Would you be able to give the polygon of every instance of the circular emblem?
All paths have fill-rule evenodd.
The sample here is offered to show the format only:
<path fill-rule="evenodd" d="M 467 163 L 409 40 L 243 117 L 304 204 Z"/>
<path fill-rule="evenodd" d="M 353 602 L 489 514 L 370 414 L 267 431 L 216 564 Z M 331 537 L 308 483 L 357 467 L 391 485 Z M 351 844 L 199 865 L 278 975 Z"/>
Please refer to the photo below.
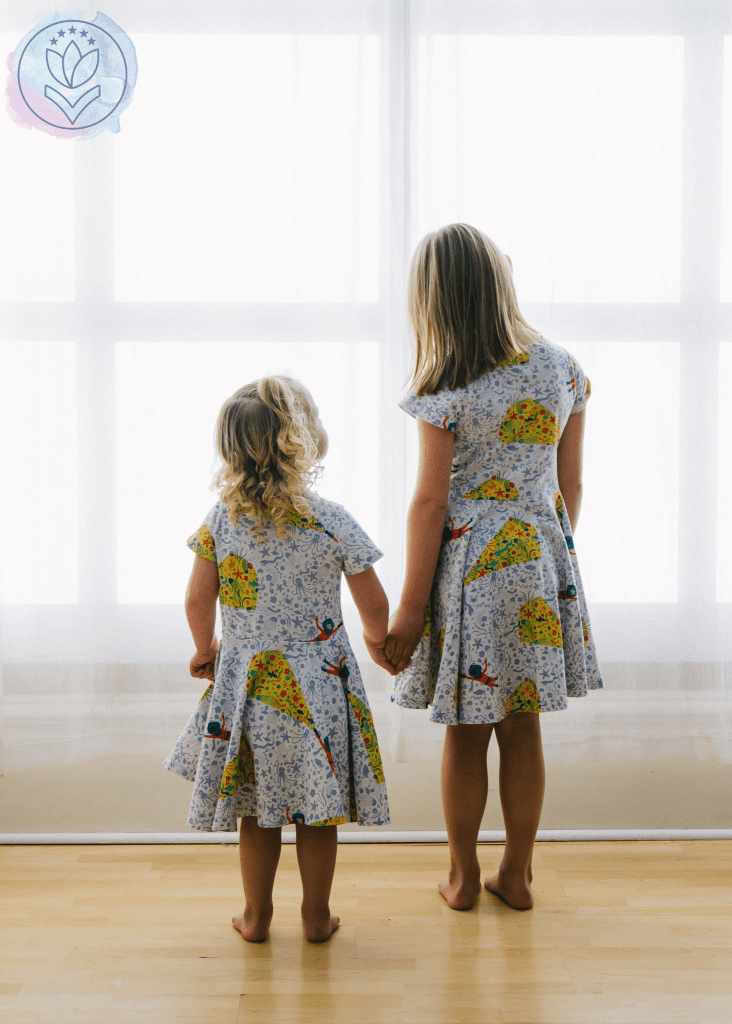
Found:
<path fill-rule="evenodd" d="M 75 19 L 58 20 L 58 12 L 56 19 L 36 29 L 19 45 L 14 55 L 14 74 L 18 91 L 9 88 L 8 93 L 13 114 L 21 123 L 38 127 L 55 135 L 90 137 L 107 128 L 119 132 L 119 116 L 131 101 L 136 75 L 135 51 L 128 36 L 113 22 L 99 12 L 93 22 Z"/>

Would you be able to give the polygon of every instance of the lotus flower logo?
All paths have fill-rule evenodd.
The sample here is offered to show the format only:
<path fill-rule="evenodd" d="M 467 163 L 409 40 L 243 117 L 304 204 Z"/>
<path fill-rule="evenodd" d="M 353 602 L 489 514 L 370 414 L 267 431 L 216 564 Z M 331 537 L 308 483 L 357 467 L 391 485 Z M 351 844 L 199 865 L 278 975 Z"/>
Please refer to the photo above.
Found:
<path fill-rule="evenodd" d="M 30 32 L 11 55 L 13 72 L 7 84 L 8 112 L 17 123 L 42 130 L 58 137 L 91 138 L 107 128 L 119 132 L 119 115 L 130 104 L 137 74 L 136 54 L 130 38 L 110 19 L 99 11 L 92 22 L 69 17 L 61 21 L 57 11 Z"/>
<path fill-rule="evenodd" d="M 67 90 L 74 92 L 79 90 L 90 81 L 95 74 L 99 65 L 99 49 L 97 48 L 82 54 L 75 41 L 70 41 L 62 54 L 49 48 L 46 51 L 46 63 L 49 71 L 55 80 Z M 73 124 L 86 107 L 100 97 L 101 91 L 99 85 L 94 86 L 75 99 L 60 92 L 48 84 L 45 89 L 45 96 L 56 104 L 69 120 Z"/>

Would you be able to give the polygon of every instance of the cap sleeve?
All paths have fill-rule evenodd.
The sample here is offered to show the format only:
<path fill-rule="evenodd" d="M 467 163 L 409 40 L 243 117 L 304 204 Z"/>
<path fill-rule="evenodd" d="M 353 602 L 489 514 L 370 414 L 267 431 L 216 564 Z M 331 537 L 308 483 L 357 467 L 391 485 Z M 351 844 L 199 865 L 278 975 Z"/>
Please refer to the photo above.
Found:
<path fill-rule="evenodd" d="M 452 432 L 457 430 L 459 420 L 460 404 L 460 392 L 445 389 L 434 394 L 420 396 L 410 393 L 399 404 L 403 410 L 414 417 L 425 421 L 433 425 Z"/>
<path fill-rule="evenodd" d="M 572 364 L 572 375 L 575 383 L 574 390 L 575 400 L 570 414 L 578 413 L 584 410 L 591 393 L 591 386 L 590 381 L 575 358 L 570 356 Z"/>
<path fill-rule="evenodd" d="M 379 549 L 353 517 L 344 508 L 339 508 L 337 517 L 338 521 L 338 541 L 343 559 L 343 570 L 346 575 L 355 575 L 365 571 L 383 556 L 383 552 Z"/>
<path fill-rule="evenodd" d="M 212 528 L 217 509 L 216 505 L 208 514 L 203 523 L 199 528 L 187 541 L 187 546 L 199 556 L 213 562 L 217 562 L 216 548 Z"/>

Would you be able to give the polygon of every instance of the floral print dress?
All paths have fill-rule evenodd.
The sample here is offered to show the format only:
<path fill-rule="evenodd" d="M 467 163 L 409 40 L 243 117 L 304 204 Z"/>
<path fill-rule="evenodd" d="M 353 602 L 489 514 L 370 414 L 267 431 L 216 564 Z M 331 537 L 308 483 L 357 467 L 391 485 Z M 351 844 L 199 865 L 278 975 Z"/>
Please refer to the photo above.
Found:
<path fill-rule="evenodd" d="M 392 699 L 405 708 L 424 708 L 432 704 L 431 720 L 445 724 L 498 722 L 511 713 L 552 711 L 568 707 L 568 697 L 579 697 L 602 686 L 571 526 L 557 480 L 557 444 L 569 416 L 585 408 L 591 386 L 579 365 L 565 350 L 541 337 L 523 353 L 464 387 L 419 397 L 409 394 L 400 405 L 413 416 L 454 433 L 454 452 L 446 523 L 425 623 L 425 632 L 408 669 L 396 677 Z"/>
<path fill-rule="evenodd" d="M 197 555 L 218 563 L 222 634 L 215 667 L 215 681 L 207 686 L 187 726 L 163 765 L 194 783 L 188 826 L 201 831 L 234 831 L 238 816 L 256 816 L 261 827 L 276 827 L 291 823 L 327 825 L 356 821 L 366 826 L 390 822 L 382 762 L 367 697 L 343 623 L 340 600 L 341 573 L 356 574 L 367 569 L 383 555 L 343 507 L 314 495 L 310 498 L 311 515 L 292 514 L 285 538 L 277 538 L 273 523 L 265 523 L 263 545 L 251 533 L 252 522 L 243 516 L 233 525 L 222 502 L 217 503 L 188 543 Z"/>

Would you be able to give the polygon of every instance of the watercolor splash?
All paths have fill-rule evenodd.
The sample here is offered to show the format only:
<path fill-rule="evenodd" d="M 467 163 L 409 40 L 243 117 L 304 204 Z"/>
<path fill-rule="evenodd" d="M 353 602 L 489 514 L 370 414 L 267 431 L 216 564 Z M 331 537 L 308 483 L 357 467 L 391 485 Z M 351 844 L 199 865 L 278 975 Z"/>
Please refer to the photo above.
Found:
<path fill-rule="evenodd" d="M 6 91 L 8 115 L 21 127 L 36 128 L 58 138 L 92 138 L 106 130 L 120 132 L 120 115 L 131 103 L 137 78 L 137 62 L 135 48 L 126 33 L 107 16 L 98 11 L 92 21 L 84 19 L 80 10 L 50 14 L 27 34 L 7 60 L 9 75 Z"/>

